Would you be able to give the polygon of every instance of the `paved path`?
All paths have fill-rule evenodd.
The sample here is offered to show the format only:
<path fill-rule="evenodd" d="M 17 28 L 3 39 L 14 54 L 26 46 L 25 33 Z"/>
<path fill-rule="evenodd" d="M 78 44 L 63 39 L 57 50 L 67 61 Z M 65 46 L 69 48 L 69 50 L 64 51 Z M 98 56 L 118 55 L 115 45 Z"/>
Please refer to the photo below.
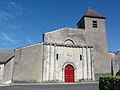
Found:
<path fill-rule="evenodd" d="M 56 84 L 42 85 L 19 85 L 5 86 L 0 87 L 0 90 L 99 90 L 98 87 L 98 83 L 89 83 L 85 84 Z"/>

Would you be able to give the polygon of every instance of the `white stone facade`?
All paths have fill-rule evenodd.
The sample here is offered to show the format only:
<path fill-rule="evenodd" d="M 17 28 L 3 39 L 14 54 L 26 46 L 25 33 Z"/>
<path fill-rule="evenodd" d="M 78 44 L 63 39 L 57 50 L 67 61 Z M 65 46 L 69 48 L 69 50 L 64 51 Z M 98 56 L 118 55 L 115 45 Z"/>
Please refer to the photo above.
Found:
<path fill-rule="evenodd" d="M 92 51 L 92 47 L 83 46 L 67 45 L 62 44 L 64 45 L 48 44 L 44 44 L 44 59 L 43 64 L 44 62 L 43 69 L 43 82 L 65 82 L 64 79 L 65 81 L 64 70 L 66 65 L 72 65 L 74 68 L 74 82 L 78 82 L 82 80 L 94 80 L 94 72 L 93 68 Z M 82 56 L 82 60 L 80 60 L 80 55 Z"/>
<path fill-rule="evenodd" d="M 0 67 L 0 80 L 4 79 L 3 78 L 4 66 L 4 64 L 1 64 Z"/>

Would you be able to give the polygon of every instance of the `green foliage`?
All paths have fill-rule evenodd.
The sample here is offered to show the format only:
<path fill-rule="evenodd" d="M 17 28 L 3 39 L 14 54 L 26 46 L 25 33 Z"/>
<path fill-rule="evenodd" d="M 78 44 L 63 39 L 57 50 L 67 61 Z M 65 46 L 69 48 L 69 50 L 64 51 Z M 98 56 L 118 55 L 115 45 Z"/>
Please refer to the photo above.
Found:
<path fill-rule="evenodd" d="M 120 90 L 120 76 L 101 76 L 99 80 L 99 90 Z"/>
<path fill-rule="evenodd" d="M 116 74 L 116 76 L 120 76 L 120 69 Z"/>

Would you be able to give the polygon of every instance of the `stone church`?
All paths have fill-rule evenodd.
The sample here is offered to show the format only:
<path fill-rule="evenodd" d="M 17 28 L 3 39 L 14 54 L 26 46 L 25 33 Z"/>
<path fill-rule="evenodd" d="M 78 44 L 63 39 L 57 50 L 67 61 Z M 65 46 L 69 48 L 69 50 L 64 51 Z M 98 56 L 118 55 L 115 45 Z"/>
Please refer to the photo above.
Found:
<path fill-rule="evenodd" d="M 88 10 L 79 21 L 76 28 L 71 28 L 67 27 L 56 30 L 49 32 L 44 33 L 43 36 L 43 42 L 35 44 L 17 48 L 14 50 L 0 50 L 0 82 L 3 83 L 3 82 L 8 83 L 77 83 L 83 81 L 93 81 L 98 80 L 99 76 L 102 75 L 111 75 L 111 61 L 112 55 L 109 51 L 108 53 L 106 35 L 106 30 L 105 21 L 106 17 L 100 15 L 90 8 Z"/>

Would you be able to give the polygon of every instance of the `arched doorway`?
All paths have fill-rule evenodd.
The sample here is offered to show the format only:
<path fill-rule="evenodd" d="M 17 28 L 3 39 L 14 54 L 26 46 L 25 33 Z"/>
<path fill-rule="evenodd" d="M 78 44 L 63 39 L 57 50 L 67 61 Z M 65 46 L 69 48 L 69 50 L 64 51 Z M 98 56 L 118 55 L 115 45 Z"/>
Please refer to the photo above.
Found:
<path fill-rule="evenodd" d="M 68 82 L 74 82 L 74 67 L 71 65 L 67 65 L 65 66 L 64 75 L 65 73 L 64 78 L 65 80 L 63 81 Z"/>

